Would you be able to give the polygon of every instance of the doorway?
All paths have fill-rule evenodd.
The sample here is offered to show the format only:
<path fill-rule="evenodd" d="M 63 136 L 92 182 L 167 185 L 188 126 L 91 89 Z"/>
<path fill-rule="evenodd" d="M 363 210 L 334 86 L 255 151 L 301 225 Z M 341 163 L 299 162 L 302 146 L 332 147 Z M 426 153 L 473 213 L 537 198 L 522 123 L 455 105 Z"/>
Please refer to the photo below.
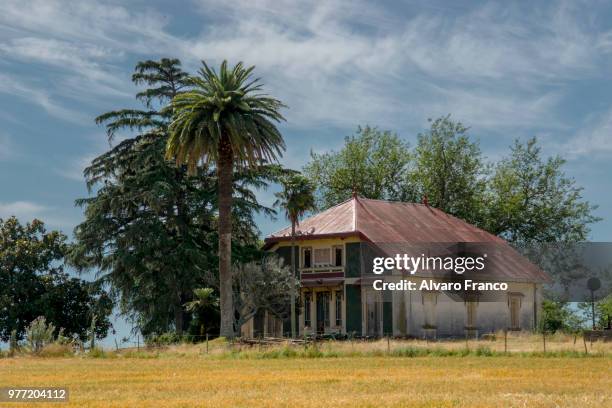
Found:
<path fill-rule="evenodd" d="M 316 322 L 317 330 L 318 334 L 325 334 L 325 329 L 330 327 L 330 292 L 325 291 L 323 292 L 319 292 L 315 295 L 317 296 L 316 302 L 317 324 Z"/>
<path fill-rule="evenodd" d="M 367 315 L 366 324 L 366 335 L 376 337 L 380 336 L 381 326 L 380 327 L 381 317 L 381 304 L 378 298 L 377 293 L 373 292 L 366 292 L 366 311 Z"/>

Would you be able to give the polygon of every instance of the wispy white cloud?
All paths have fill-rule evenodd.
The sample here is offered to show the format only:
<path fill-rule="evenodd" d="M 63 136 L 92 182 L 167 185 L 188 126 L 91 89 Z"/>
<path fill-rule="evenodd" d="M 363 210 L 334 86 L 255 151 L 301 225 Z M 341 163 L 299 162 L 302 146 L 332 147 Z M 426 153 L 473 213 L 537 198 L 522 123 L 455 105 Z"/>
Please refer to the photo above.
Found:
<path fill-rule="evenodd" d="M 0 202 L 0 218 L 7 218 L 13 216 L 25 220 L 30 220 L 34 218 L 39 218 L 50 209 L 34 202 L 24 201 L 16 201 L 14 202 Z"/>
<path fill-rule="evenodd" d="M 81 42 L 86 45 L 93 44 L 115 50 L 126 50 L 131 52 L 144 53 L 154 51 L 160 45 L 171 42 L 174 37 L 163 31 L 167 21 L 165 17 L 151 8 L 144 8 L 142 3 L 135 5 L 135 9 L 128 9 L 129 2 L 101 2 L 93 0 L 68 1 L 56 0 L 4 0 L 2 4 L 2 13 L 0 13 L 0 26 L 15 33 L 33 37 L 44 38 L 52 37 L 58 40 Z"/>
<path fill-rule="evenodd" d="M 597 43 L 603 35 L 581 24 L 580 18 L 584 9 L 561 2 L 544 5 L 532 4 L 529 9 L 509 4 L 492 3 L 460 16 L 447 17 L 432 15 L 419 15 L 407 23 L 403 35 L 403 45 L 407 51 L 408 61 L 428 75 L 455 80 L 470 81 L 488 79 L 510 81 L 515 85 L 526 83 L 532 87 L 536 79 L 540 84 L 557 79 L 581 77 L 593 73 L 593 61 L 599 58 Z"/>
<path fill-rule="evenodd" d="M 503 131 L 510 128 L 519 129 L 524 129 L 535 126 L 543 126 L 554 129 L 565 128 L 562 122 L 556 116 L 556 108 L 561 99 L 559 92 L 538 93 L 518 92 L 510 90 L 502 94 L 486 87 L 475 87 L 471 89 L 465 89 L 460 87 L 444 88 L 434 86 L 431 92 L 435 95 L 430 102 L 428 114 L 434 117 L 452 113 L 454 117 L 483 129 L 493 129 L 497 131 Z"/>
<path fill-rule="evenodd" d="M 21 201 L 4 202 L 0 202 L 0 218 L 5 219 L 14 216 L 23 223 L 32 221 L 34 219 L 42 220 L 48 227 L 57 228 L 65 232 L 70 231 L 76 224 L 77 220 L 68 216 L 59 213 L 56 208 L 31 201 L 19 200 Z"/>
<path fill-rule="evenodd" d="M 87 89 L 90 98 L 90 93 L 103 94 L 118 96 L 129 96 L 125 91 L 126 79 L 115 69 L 104 61 L 116 59 L 116 54 L 109 49 L 95 45 L 85 44 L 76 44 L 72 42 L 47 38 L 25 37 L 9 40 L 0 44 L 0 56 L 13 60 L 19 63 L 37 63 L 52 66 L 64 74 L 62 80 L 63 84 L 69 83 L 77 76 L 81 82 L 78 88 L 82 97 L 83 89 Z M 63 96 L 71 96 L 66 91 Z M 87 87 L 82 86 L 87 81 Z"/>
<path fill-rule="evenodd" d="M 442 8 L 413 8 L 362 1 L 334 0 L 313 0 L 298 2 L 287 0 L 192 0 L 191 4 L 203 17 L 202 31 L 178 36 L 171 27 L 172 16 L 155 9 L 150 3 L 114 1 L 104 4 L 91 0 L 68 2 L 56 0 L 5 0 L 0 15 L 0 54 L 6 58 L 5 63 L 33 63 L 52 67 L 58 83 L 44 87 L 25 74 L 0 82 L 0 92 L 12 93 L 37 104 L 56 117 L 74 121 L 74 111 L 58 101 L 55 92 L 66 98 L 91 103 L 96 97 L 127 97 L 130 93 L 125 65 L 146 57 L 179 56 L 192 71 L 202 58 L 217 63 L 224 59 L 255 64 L 269 91 L 291 106 L 287 112 L 288 126 L 304 129 L 321 126 L 351 128 L 362 122 L 394 129 L 425 125 L 425 118 L 448 113 L 480 129 L 529 128 L 567 129 L 568 124 L 560 109 L 566 97 L 564 85 L 567 81 L 602 76 L 606 66 L 602 62 L 612 51 L 612 31 L 594 28 L 595 11 L 582 5 L 563 1 L 544 4 L 507 4 L 491 3 L 455 8 L 453 14 Z"/>
<path fill-rule="evenodd" d="M 591 157 L 608 157 L 612 156 L 612 107 L 602 113 L 589 115 L 586 121 L 586 125 L 578 131 L 576 135 L 564 143 L 557 143 L 555 144 L 559 151 L 564 153 L 570 158 L 576 158 L 588 156 Z"/>
<path fill-rule="evenodd" d="M 90 120 L 87 116 L 76 110 L 68 108 L 61 104 L 50 95 L 44 88 L 31 85 L 24 83 L 17 77 L 0 73 L 0 93 L 3 93 L 15 96 L 40 107 L 45 110 L 48 114 L 64 120 L 79 124 L 83 124 Z"/>
<path fill-rule="evenodd" d="M 290 106 L 287 116 L 291 126 L 306 127 L 317 124 L 347 127 L 364 121 L 396 128 L 406 121 L 422 123 L 433 112 L 466 112 L 471 120 L 482 120 L 479 126 L 491 128 L 512 123 L 528 126 L 545 116 L 550 119 L 544 126 L 560 122 L 556 114 L 561 91 L 550 90 L 564 80 L 598 74 L 596 61 L 612 42 L 610 33 L 588 30 L 589 17 L 583 7 L 564 2 L 529 6 L 488 4 L 471 8 L 458 15 L 423 9 L 416 13 L 404 13 L 372 2 L 339 0 L 315 0 L 302 2 L 262 0 L 193 0 L 205 20 L 202 33 L 182 37 L 172 34 L 168 26 L 169 18 L 144 4 L 116 2 L 104 4 L 88 0 L 68 3 L 56 0 L 6 1 L 2 5 L 0 28 L 11 31 L 0 45 L 0 52 L 12 60 L 47 64 L 67 73 L 60 79 L 67 97 L 80 98 L 82 89 L 101 95 L 125 96 L 126 82 L 117 65 L 126 58 L 137 59 L 139 55 L 178 55 L 193 69 L 201 58 L 218 62 L 223 59 L 257 65 L 271 92 L 280 97 Z"/>
<path fill-rule="evenodd" d="M 581 20 L 584 10 L 564 2 L 543 6 L 535 5 L 528 11 L 518 6 L 491 4 L 474 8 L 458 16 L 424 10 L 409 17 L 369 2 L 313 1 L 282 5 L 267 0 L 223 2 L 216 0 L 197 1 L 204 16 L 212 9 L 223 11 L 221 20 L 209 24 L 199 37 L 191 40 L 187 57 L 198 58 L 240 60 L 256 65 L 271 89 L 291 106 L 287 115 L 291 125 L 307 127 L 317 123 L 345 126 L 368 122 L 396 128 L 406 121 L 421 123 L 434 112 L 463 114 L 481 128 L 494 128 L 502 126 L 563 126 L 558 110 L 563 91 L 557 86 L 564 80 L 600 74 L 597 64 L 606 34 L 592 30 Z"/>
<path fill-rule="evenodd" d="M 5 66 L 22 67 L 24 63 L 30 64 L 31 72 L 19 72 L 17 83 L 9 86 L 5 84 L 0 91 L 14 93 L 39 105 L 58 118 L 71 120 L 74 116 L 63 107 L 71 103 L 92 105 L 101 97 L 110 98 L 132 98 L 131 85 L 123 64 L 126 58 L 136 61 L 144 55 L 173 55 L 180 41 L 163 29 L 167 21 L 164 16 L 148 8 L 128 9 L 128 5 L 115 2 L 105 4 L 95 1 L 28 0 L 24 1 L 6 0 L 0 6 L 0 56 Z M 37 82 L 40 71 L 35 71 L 36 65 L 42 66 L 47 83 L 43 84 Z M 50 100 L 52 94 L 60 94 L 66 101 L 62 104 Z"/>
<path fill-rule="evenodd" d="M 97 155 L 92 154 L 88 154 L 81 157 L 74 159 L 68 160 L 68 162 L 61 167 L 56 169 L 57 174 L 69 180 L 80 182 L 84 184 L 85 180 L 83 174 L 85 168 L 90 165 L 92 161 Z"/>

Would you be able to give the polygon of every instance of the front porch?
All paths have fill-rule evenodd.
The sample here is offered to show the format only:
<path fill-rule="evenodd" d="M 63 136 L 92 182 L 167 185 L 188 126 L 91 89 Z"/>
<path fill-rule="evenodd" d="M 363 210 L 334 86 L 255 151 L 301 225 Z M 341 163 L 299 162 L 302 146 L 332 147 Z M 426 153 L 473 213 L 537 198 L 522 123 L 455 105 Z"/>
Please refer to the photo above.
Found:
<path fill-rule="evenodd" d="M 316 334 L 320 335 L 329 334 L 342 334 L 346 333 L 345 319 L 346 314 L 345 295 L 343 282 L 335 285 L 323 286 L 302 287 L 301 292 L 301 312 L 299 316 L 299 332 L 300 336 Z"/>

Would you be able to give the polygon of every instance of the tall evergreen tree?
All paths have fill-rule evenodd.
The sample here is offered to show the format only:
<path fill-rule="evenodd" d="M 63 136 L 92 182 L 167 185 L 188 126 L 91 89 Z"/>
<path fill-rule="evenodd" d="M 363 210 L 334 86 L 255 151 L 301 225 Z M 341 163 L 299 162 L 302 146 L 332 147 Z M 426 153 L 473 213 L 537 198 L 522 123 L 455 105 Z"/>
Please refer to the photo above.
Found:
<path fill-rule="evenodd" d="M 217 257 L 215 251 L 217 216 L 217 185 L 215 172 L 206 166 L 189 173 L 186 166 L 166 160 L 165 151 L 171 114 L 167 103 L 186 88 L 187 75 L 181 71 L 179 60 L 164 59 L 158 62 L 148 61 L 138 64 L 133 79 L 136 84 L 144 83 L 149 87 L 137 95 L 149 110 L 128 109 L 110 112 L 98 117 L 97 122 L 106 125 L 108 137 L 112 138 L 121 129 L 139 130 L 141 134 L 124 140 L 94 160 L 84 171 L 88 186 L 95 194 L 91 197 L 77 200 L 77 204 L 84 207 L 86 220 L 75 228 L 76 244 L 71 253 L 71 261 L 80 269 L 99 268 L 99 280 L 108 282 L 119 299 L 122 312 L 134 317 L 143 333 L 162 332 L 173 328 L 181 334 L 192 314 L 185 312 L 184 305 L 193 298 L 193 289 L 204 286 L 217 274 Z M 257 173 L 245 171 L 237 175 L 235 181 L 236 207 L 233 215 L 239 219 L 235 234 L 240 251 L 256 247 L 257 235 L 252 217 L 253 211 L 271 212 L 257 203 L 251 188 L 265 186 L 268 177 L 274 177 L 277 167 L 267 166 Z"/>
<path fill-rule="evenodd" d="M 110 142 L 121 129 L 134 130 L 144 133 L 123 140 L 107 152 L 95 158 L 84 172 L 88 188 L 97 193 L 92 197 L 77 200 L 77 205 L 85 207 L 86 220 L 75 228 L 76 244 L 70 257 L 79 269 L 96 267 L 100 269 L 99 277 L 110 284 L 114 294 L 119 297 L 122 311 L 139 319 L 138 325 L 144 333 L 167 330 L 173 325 L 177 332 L 182 333 L 184 316 L 182 306 L 202 275 L 196 269 L 205 267 L 208 261 L 205 245 L 212 230 L 213 216 L 202 211 L 194 212 L 194 207 L 205 208 L 210 207 L 214 193 L 206 177 L 187 176 L 186 170 L 166 161 L 163 156 L 167 129 L 171 115 L 165 105 L 185 87 L 187 74 L 180 69 L 180 62 L 175 59 L 163 59 L 159 61 L 144 61 L 137 64 L 132 79 L 135 84 L 144 84 L 149 87 L 136 95 L 146 109 L 124 109 L 105 113 L 96 118 L 96 123 L 105 125 Z"/>

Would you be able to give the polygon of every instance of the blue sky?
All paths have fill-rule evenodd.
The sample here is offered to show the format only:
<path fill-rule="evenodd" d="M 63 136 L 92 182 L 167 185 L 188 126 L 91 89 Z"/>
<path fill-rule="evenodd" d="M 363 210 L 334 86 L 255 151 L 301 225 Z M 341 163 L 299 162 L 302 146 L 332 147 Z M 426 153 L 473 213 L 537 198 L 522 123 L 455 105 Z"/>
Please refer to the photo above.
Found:
<path fill-rule="evenodd" d="M 81 211 L 73 206 L 74 199 L 87 194 L 81 174 L 83 168 L 93 157 L 108 148 L 103 130 L 92 122 L 97 114 L 123 106 L 137 106 L 130 77 L 134 63 L 145 58 L 179 57 L 187 70 L 195 71 L 201 58 L 216 64 L 224 58 L 254 64 L 270 92 L 290 105 L 282 128 L 288 147 L 283 163 L 298 169 L 308 160 L 310 150 L 319 151 L 340 147 L 342 139 L 362 123 L 396 131 L 410 142 L 427 126 L 426 119 L 449 113 L 471 127 L 471 136 L 480 139 L 485 155 L 493 160 L 505 153 L 514 138 L 539 137 L 546 155 L 560 154 L 568 159 L 567 173 L 585 188 L 585 198 L 601 206 L 597 213 L 605 220 L 593 227 L 592 240 L 612 240 L 612 199 L 608 177 L 612 168 L 612 96 L 612 24 L 610 7 L 603 2 L 497 3 L 387 2 L 383 3 L 344 1 L 185 1 L 181 2 L 139 1 L 3 1 L 0 7 L 0 181 L 0 217 L 16 214 L 25 220 L 36 216 L 69 234 L 81 218 Z M 283 222 L 260 219 L 263 234 L 278 228 Z M 271 191 L 261 197 L 271 203 Z"/>
<path fill-rule="evenodd" d="M 69 234 L 83 215 L 72 203 L 87 194 L 81 171 L 92 158 L 109 148 L 103 130 L 92 122 L 96 115 L 115 108 L 137 106 L 130 78 L 134 64 L 139 60 L 178 56 L 187 70 L 194 71 L 202 58 L 216 65 L 223 59 L 255 65 L 269 92 L 289 105 L 282 129 L 288 148 L 282 163 L 298 169 L 309 159 L 309 152 L 338 148 L 358 125 L 369 124 L 396 131 L 414 145 L 415 135 L 427 127 L 427 118 L 449 114 L 471 127 L 471 136 L 480 140 L 485 155 L 492 161 L 502 156 L 515 138 L 539 137 L 546 155 L 560 154 L 568 160 L 566 172 L 585 188 L 584 197 L 600 206 L 596 213 L 605 219 L 593 227 L 591 240 L 612 242 L 612 160 L 612 7 L 604 2 L 464 2 L 410 1 L 371 2 L 334 0 L 301 2 L 278 0 L 113 1 L 2 0 L 0 12 L 0 217 L 17 214 L 23 221 L 38 217 Z M 285 222 L 259 219 L 264 235 L 282 226 Z M 271 191 L 260 194 L 263 202 L 272 203 Z"/>

